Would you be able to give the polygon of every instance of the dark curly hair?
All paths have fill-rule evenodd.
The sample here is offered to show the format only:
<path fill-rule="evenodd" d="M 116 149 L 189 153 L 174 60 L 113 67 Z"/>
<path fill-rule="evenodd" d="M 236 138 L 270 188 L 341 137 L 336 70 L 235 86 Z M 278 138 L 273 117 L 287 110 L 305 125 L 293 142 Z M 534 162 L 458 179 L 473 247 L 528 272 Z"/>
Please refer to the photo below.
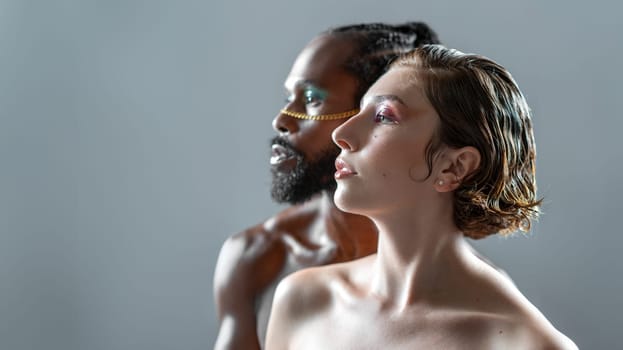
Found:
<path fill-rule="evenodd" d="M 399 55 L 426 44 L 440 44 L 436 33 L 424 22 L 408 22 L 401 24 L 370 23 L 347 25 L 329 29 L 323 33 L 336 37 L 343 38 L 354 43 L 355 48 L 352 54 L 344 63 L 345 70 L 357 78 L 359 84 L 355 99 L 358 103 L 368 89 L 386 70 L 390 62 Z"/>
<path fill-rule="evenodd" d="M 536 152 L 530 110 L 524 97 L 510 73 L 502 66 L 483 56 L 464 53 L 438 45 L 426 45 L 406 54 L 392 64 L 390 69 L 405 68 L 414 69 L 417 77 L 423 78 L 425 94 L 440 118 L 440 125 L 427 149 L 427 159 L 430 172 L 433 160 L 442 144 L 453 148 L 473 146 L 481 153 L 481 163 L 479 168 L 465 178 L 454 192 L 454 222 L 466 236 L 477 239 L 496 233 L 508 233 L 518 230 L 529 231 L 532 220 L 538 218 L 541 199 L 536 198 L 535 163 Z"/>

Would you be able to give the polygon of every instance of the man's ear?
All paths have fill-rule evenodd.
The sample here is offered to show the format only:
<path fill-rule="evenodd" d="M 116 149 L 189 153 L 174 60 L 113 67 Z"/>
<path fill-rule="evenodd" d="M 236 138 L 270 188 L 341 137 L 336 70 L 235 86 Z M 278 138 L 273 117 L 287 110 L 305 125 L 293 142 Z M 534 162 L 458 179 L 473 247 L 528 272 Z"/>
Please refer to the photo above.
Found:
<path fill-rule="evenodd" d="M 444 153 L 443 161 L 441 163 L 441 167 L 437 175 L 434 186 L 438 192 L 449 192 L 455 190 L 465 178 L 479 168 L 481 159 L 480 153 L 475 147 L 469 146 L 468 146 L 457 149 L 447 149 Z"/>

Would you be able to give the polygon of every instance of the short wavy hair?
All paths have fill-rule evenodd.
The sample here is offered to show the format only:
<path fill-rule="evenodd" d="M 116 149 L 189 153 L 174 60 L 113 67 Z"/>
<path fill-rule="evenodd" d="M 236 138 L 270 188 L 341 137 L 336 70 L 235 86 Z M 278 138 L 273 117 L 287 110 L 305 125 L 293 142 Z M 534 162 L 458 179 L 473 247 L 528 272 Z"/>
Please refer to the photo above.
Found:
<path fill-rule="evenodd" d="M 424 45 L 402 56 L 391 65 L 390 69 L 405 68 L 413 69 L 417 77 L 423 80 L 425 94 L 440 118 L 440 125 L 428 146 L 426 155 L 430 176 L 433 160 L 442 145 L 457 148 L 473 146 L 481 153 L 480 167 L 463 179 L 454 193 L 454 222 L 468 238 L 480 239 L 495 233 L 507 234 L 518 230 L 529 231 L 532 220 L 538 218 L 541 201 L 536 195 L 535 166 L 536 152 L 530 110 L 524 97 L 511 75 L 504 67 L 483 56 L 465 53 L 438 45 Z"/>

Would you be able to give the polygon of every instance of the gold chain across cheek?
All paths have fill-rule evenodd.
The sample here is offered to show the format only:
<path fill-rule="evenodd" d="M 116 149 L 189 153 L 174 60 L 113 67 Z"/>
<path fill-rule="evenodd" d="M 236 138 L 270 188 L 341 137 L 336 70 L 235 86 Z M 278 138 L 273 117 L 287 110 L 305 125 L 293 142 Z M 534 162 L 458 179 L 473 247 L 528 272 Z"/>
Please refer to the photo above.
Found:
<path fill-rule="evenodd" d="M 334 120 L 347 118 L 351 117 L 355 115 L 359 112 L 359 109 L 355 109 L 348 111 L 340 113 L 328 114 L 324 114 L 312 116 L 313 115 L 308 115 L 304 113 L 289 111 L 285 109 L 281 109 L 281 113 L 295 118 L 302 119 L 320 121 Z"/>

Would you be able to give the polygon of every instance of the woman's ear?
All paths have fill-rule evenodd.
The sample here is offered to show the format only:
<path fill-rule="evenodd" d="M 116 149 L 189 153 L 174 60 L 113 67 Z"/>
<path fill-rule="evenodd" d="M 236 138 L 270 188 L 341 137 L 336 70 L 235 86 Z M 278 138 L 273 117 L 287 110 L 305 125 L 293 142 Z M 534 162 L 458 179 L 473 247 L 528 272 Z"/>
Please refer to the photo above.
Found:
<path fill-rule="evenodd" d="M 478 150 L 474 147 L 470 146 L 466 146 L 458 149 L 447 149 L 444 153 L 443 161 L 441 163 L 441 167 L 437 175 L 434 186 L 438 192 L 449 192 L 458 188 L 462 181 L 464 179 L 480 167 L 481 156 Z"/>

